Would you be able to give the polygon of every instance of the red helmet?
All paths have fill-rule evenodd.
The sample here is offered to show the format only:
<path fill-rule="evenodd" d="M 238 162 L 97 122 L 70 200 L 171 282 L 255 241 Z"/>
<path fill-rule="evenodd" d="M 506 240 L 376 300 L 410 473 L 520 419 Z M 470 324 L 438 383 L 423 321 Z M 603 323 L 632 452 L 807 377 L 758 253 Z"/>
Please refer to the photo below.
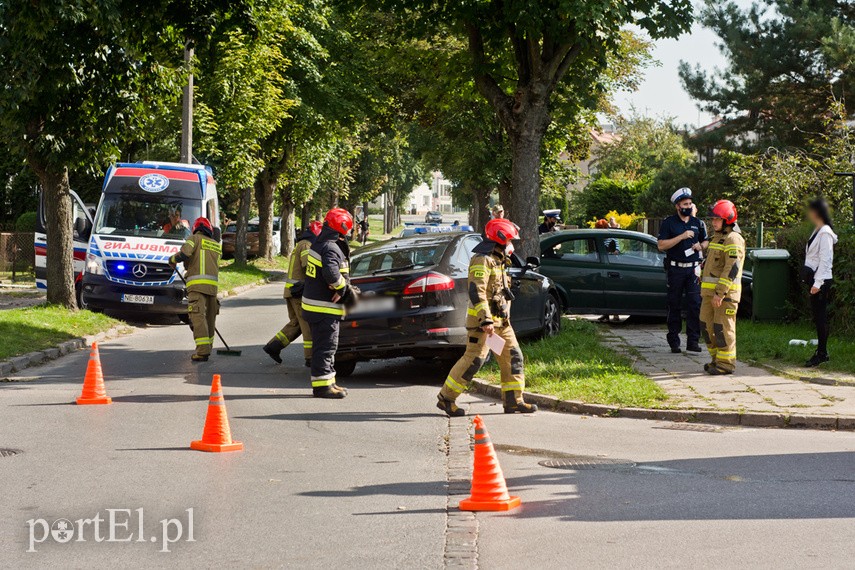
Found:
<path fill-rule="evenodd" d="M 333 208 L 325 215 L 325 223 L 334 230 L 343 235 L 349 234 L 353 228 L 353 219 L 350 213 L 346 210 L 342 208 Z"/>
<path fill-rule="evenodd" d="M 312 220 L 308 225 L 308 230 L 316 236 L 320 234 L 322 227 L 322 223 L 316 220 Z"/>
<path fill-rule="evenodd" d="M 600 219 L 596 221 L 595 226 L 596 229 L 604 229 L 609 228 L 609 224 L 607 220 L 603 219 Z"/>
<path fill-rule="evenodd" d="M 718 200 L 710 209 L 710 216 L 723 219 L 726 224 L 731 225 L 737 221 L 738 215 L 735 205 L 730 200 Z"/>
<path fill-rule="evenodd" d="M 211 223 L 206 217 L 200 217 L 195 220 L 192 230 L 192 233 L 195 233 L 201 229 L 206 232 L 209 236 L 213 236 L 213 228 Z"/>
<path fill-rule="evenodd" d="M 502 218 L 498 218 L 489 221 L 486 225 L 485 230 L 486 238 L 503 246 L 513 240 L 519 238 L 519 234 L 518 227 L 514 223 L 507 219 Z"/>

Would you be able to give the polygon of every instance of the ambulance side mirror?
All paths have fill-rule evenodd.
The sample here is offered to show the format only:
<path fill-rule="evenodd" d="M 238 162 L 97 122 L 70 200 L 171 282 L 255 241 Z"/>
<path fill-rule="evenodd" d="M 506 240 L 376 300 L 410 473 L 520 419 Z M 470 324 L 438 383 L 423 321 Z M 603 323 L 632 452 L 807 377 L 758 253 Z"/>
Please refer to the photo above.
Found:
<path fill-rule="evenodd" d="M 213 227 L 213 236 L 215 241 L 220 242 L 222 241 L 222 232 L 221 228 L 217 227 Z"/>

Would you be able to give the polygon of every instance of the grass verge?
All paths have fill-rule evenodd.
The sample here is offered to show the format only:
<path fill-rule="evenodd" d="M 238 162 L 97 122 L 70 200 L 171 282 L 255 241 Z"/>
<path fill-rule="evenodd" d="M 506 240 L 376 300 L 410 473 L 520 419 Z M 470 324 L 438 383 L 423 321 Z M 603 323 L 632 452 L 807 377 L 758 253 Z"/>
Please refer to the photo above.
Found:
<path fill-rule="evenodd" d="M 596 326 L 588 321 L 564 321 L 561 333 L 555 337 L 521 344 L 525 359 L 526 390 L 558 397 L 562 399 L 582 401 L 589 403 L 651 408 L 662 407 L 668 399 L 667 394 L 651 380 L 633 369 L 629 360 L 603 345 Z M 479 375 L 492 383 L 499 384 L 500 378 L 498 366 L 494 357 Z"/>
<path fill-rule="evenodd" d="M 122 322 L 108 316 L 88 311 L 70 311 L 64 307 L 45 305 L 0 311 L 0 338 L 4 339 L 0 346 L 0 361 L 27 353 L 53 347 L 62 342 L 87 335 L 92 335 L 108 330 Z"/>
<path fill-rule="evenodd" d="M 265 279 L 270 273 L 264 269 L 281 269 L 272 263 L 264 260 L 252 260 L 243 266 L 236 265 L 234 261 L 230 261 L 220 267 L 219 272 L 219 292 L 229 292 L 236 288 L 247 285 L 253 284 Z"/>
<path fill-rule="evenodd" d="M 815 346 L 789 346 L 789 340 L 794 339 L 809 340 L 817 337 L 815 330 L 811 323 L 760 323 L 747 320 L 740 320 L 737 325 L 737 353 L 740 360 L 755 361 L 773 366 L 790 367 L 801 367 L 811 356 L 815 350 Z M 828 346 L 831 361 L 816 369 L 801 369 L 820 373 L 824 370 L 855 374 L 855 338 L 835 336 L 833 330 Z"/>

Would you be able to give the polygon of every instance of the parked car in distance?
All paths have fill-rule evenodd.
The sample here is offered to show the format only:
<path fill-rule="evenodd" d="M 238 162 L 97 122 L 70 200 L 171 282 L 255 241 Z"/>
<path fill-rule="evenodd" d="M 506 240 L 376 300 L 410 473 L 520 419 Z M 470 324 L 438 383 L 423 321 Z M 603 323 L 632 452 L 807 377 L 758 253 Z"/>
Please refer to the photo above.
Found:
<path fill-rule="evenodd" d="M 441 212 L 435 211 L 428 211 L 425 216 L 425 223 L 442 223 L 442 216 Z"/>
<path fill-rule="evenodd" d="M 236 223 L 230 223 L 222 234 L 222 245 L 223 259 L 233 258 L 235 253 L 236 227 Z M 246 248 L 248 257 L 257 257 L 259 253 L 259 229 L 258 224 L 248 223 L 247 228 L 247 239 Z"/>
<path fill-rule="evenodd" d="M 645 233 L 615 229 L 578 229 L 545 234 L 541 240 L 541 264 L 538 271 L 554 280 L 566 312 L 580 314 L 660 316 L 667 316 L 666 296 L 667 292 L 664 261 L 665 254 L 659 251 L 657 239 Z M 739 312 L 750 315 L 752 298 L 751 291 L 752 278 L 750 272 L 744 272 L 742 283 L 743 293 Z"/>
<path fill-rule="evenodd" d="M 472 232 L 444 232 L 418 235 L 369 244 L 353 255 L 350 272 L 352 283 L 362 291 L 360 302 L 341 324 L 336 363 L 337 375 L 346 376 L 352 373 L 358 361 L 407 357 L 429 360 L 436 358 L 444 361 L 443 366 L 449 366 L 464 352 L 468 337 L 464 324 L 468 305 L 468 264 L 473 255 L 472 250 L 483 238 Z M 536 270 L 539 261 L 533 257 L 527 265 L 516 255 L 510 272 L 515 299 L 512 304 L 511 321 L 518 336 L 551 336 L 559 331 L 562 311 L 559 294 L 551 281 Z"/>
<path fill-rule="evenodd" d="M 272 238 L 272 242 L 274 254 L 278 255 L 278 254 L 281 249 L 281 217 L 277 216 L 273 216 Z M 249 220 L 250 225 L 260 226 L 260 220 L 257 216 Z"/>

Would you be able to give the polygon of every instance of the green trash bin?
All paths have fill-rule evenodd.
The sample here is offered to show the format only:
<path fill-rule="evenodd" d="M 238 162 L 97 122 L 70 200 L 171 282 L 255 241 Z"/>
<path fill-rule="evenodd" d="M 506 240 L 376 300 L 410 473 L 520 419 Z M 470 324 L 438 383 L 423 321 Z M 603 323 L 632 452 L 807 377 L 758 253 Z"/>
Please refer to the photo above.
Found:
<path fill-rule="evenodd" d="M 749 252 L 752 274 L 752 314 L 753 320 L 784 320 L 787 316 L 787 302 L 790 282 L 789 251 L 782 249 L 757 249 Z"/>

